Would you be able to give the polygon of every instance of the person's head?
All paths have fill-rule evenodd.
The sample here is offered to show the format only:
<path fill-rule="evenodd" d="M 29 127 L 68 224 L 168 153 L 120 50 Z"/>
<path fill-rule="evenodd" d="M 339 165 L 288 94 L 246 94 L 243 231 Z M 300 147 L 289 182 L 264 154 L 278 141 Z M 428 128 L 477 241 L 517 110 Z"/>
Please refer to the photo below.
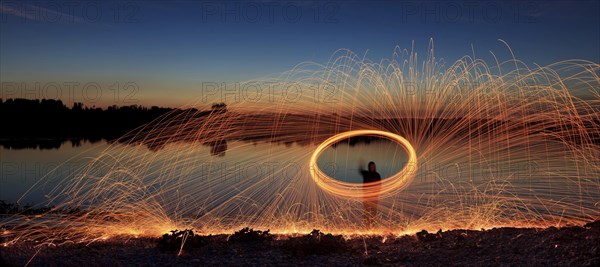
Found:
<path fill-rule="evenodd" d="M 372 172 L 375 172 L 376 170 L 376 166 L 374 162 L 372 161 L 370 162 L 369 162 L 368 166 L 368 170 Z"/>

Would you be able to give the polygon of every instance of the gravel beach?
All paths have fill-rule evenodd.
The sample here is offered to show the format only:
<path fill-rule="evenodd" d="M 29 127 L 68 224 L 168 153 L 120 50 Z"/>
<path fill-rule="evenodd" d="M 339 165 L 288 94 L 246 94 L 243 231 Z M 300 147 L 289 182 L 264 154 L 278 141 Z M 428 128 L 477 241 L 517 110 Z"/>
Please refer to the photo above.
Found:
<path fill-rule="evenodd" d="M 267 234 L 262 236 L 236 235 L 196 236 L 187 240 L 182 250 L 176 239 L 171 240 L 170 247 L 165 245 L 165 238 L 135 238 L 119 237 L 88 244 L 69 243 L 57 246 L 39 246 L 35 243 L 27 242 L 0 248 L 0 266 L 123 266 L 337 266 L 377 265 L 398 266 L 600 266 L 600 220 L 583 226 L 539 229 L 531 228 L 499 228 L 478 231 L 470 230 L 454 230 L 434 233 L 420 232 L 416 234 L 397 237 L 389 236 L 354 237 L 346 238 L 319 233 L 302 236 L 284 236 Z"/>

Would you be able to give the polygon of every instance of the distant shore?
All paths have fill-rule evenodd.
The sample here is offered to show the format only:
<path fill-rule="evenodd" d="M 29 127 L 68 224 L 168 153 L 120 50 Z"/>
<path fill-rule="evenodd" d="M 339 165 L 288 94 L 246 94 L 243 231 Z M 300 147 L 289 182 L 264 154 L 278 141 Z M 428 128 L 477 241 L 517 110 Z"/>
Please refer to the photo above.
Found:
<path fill-rule="evenodd" d="M 533 228 L 496 228 L 488 230 L 453 230 L 434 233 L 421 232 L 400 237 L 386 236 L 355 237 L 348 239 L 339 236 L 325 235 L 319 232 L 299 237 L 272 235 L 267 233 L 245 232 L 241 234 L 208 236 L 197 235 L 187 239 L 182 251 L 178 243 L 170 249 L 165 249 L 164 238 L 139 238 L 121 237 L 87 244 L 67 243 L 57 246 L 41 246 L 37 243 L 27 242 L 0 248 L 0 265 L 5 266 L 59 266 L 229 266 L 282 266 L 346 266 L 369 265 L 408 266 L 600 266 L 600 220 L 581 226 L 539 229 Z"/>

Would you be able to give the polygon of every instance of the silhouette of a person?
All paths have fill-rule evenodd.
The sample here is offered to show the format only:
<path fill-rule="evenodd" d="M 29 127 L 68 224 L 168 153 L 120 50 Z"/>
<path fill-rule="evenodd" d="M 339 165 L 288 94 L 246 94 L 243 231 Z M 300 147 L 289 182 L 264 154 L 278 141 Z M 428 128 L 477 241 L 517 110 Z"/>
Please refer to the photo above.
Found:
<path fill-rule="evenodd" d="M 372 160 L 368 165 L 368 170 L 363 170 L 361 166 L 359 170 L 363 178 L 363 186 L 365 190 L 379 190 L 380 185 L 377 183 L 381 181 L 381 176 L 376 170 L 376 165 Z M 365 227 L 370 228 L 374 225 L 377 215 L 378 197 L 365 197 L 363 200 L 364 210 L 365 208 L 364 219 Z M 377 184 L 371 184 L 375 182 Z"/>

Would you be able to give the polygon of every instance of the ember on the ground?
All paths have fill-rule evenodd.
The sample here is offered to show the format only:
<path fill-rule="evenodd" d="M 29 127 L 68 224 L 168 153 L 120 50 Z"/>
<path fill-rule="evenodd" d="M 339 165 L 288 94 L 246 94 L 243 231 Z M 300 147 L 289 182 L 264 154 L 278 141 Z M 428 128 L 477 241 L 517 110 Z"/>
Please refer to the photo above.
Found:
<path fill-rule="evenodd" d="M 69 243 L 57 246 L 38 246 L 39 244 L 26 242 L 0 248 L 0 266 L 25 266 L 29 261 L 29 266 L 127 266 L 131 265 L 150 266 L 212 266 L 216 265 L 257 266 L 271 265 L 344 266 L 369 265 L 412 266 L 600 266 L 600 220 L 583 226 L 539 229 L 525 228 L 500 228 L 480 231 L 468 230 L 455 230 L 433 233 L 422 231 L 416 234 L 398 237 L 386 236 L 353 237 L 348 239 L 314 230 L 311 234 L 296 236 L 274 235 L 268 232 L 245 228 L 231 235 L 204 236 L 192 230 L 173 231 L 160 238 L 116 238 L 90 244 Z M 184 235 L 190 243 L 184 245 L 182 251 L 180 245 Z"/>

